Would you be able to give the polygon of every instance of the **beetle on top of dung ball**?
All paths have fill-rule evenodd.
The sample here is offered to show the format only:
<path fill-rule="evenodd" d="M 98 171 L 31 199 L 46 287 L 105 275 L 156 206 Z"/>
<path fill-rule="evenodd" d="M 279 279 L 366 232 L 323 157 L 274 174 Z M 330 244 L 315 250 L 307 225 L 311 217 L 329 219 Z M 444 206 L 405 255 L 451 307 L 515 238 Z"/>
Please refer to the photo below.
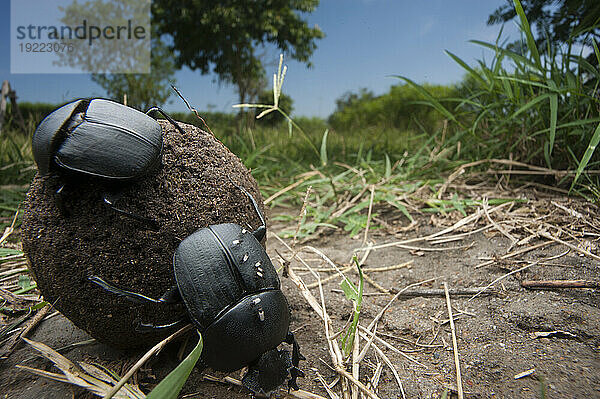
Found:
<path fill-rule="evenodd" d="M 282 293 L 277 273 L 262 244 L 266 234 L 266 221 L 254 197 L 245 189 L 228 177 L 231 184 L 248 197 L 261 223 L 253 232 L 233 223 L 213 224 L 198 230 L 181 241 L 172 257 L 175 285 L 171 287 L 158 299 L 133 291 L 131 287 L 118 286 L 102 275 L 102 269 L 93 269 L 86 279 L 98 294 L 111 297 L 120 296 L 125 301 L 149 304 L 184 304 L 188 312 L 185 317 L 166 324 L 145 319 L 133 326 L 140 333 L 162 330 L 168 331 L 190 321 L 202 334 L 204 347 L 201 357 L 201 366 L 229 372 L 248 366 L 248 370 L 241 382 L 253 395 L 268 396 L 287 380 L 289 388 L 298 390 L 297 378 L 304 376 L 298 367 L 302 357 L 299 346 L 290 330 L 290 309 L 286 298 Z M 92 99 L 74 101 L 54 111 L 39 124 L 33 139 L 33 148 L 40 175 L 55 175 L 64 180 L 55 196 L 60 208 L 65 185 L 83 178 L 99 179 L 117 186 L 116 193 L 104 193 L 104 201 L 112 210 L 141 222 L 150 229 L 155 220 L 116 208 L 113 200 L 124 189 L 123 184 L 144 177 L 151 177 L 161 162 L 163 146 L 161 126 L 146 114 L 109 100 Z M 170 123 L 185 135 L 179 124 L 155 106 L 150 111 L 161 111 Z M 292 345 L 292 352 L 277 349 L 282 342 Z"/>
<path fill-rule="evenodd" d="M 156 223 L 153 219 L 123 210 L 114 205 L 123 192 L 123 184 L 147 175 L 155 171 L 160 164 L 163 146 L 162 128 L 149 114 L 159 112 L 184 135 L 182 128 L 159 107 L 153 107 L 144 113 L 110 100 L 96 98 L 76 100 L 60 107 L 44 118 L 35 131 L 32 141 L 32 149 L 40 175 L 56 174 L 65 180 L 56 192 L 56 199 L 64 214 L 69 214 L 62 203 L 67 182 L 73 182 L 84 177 L 90 177 L 113 183 L 114 189 L 104 194 L 102 200 L 113 211 L 141 222 L 151 229 L 157 229 Z"/>

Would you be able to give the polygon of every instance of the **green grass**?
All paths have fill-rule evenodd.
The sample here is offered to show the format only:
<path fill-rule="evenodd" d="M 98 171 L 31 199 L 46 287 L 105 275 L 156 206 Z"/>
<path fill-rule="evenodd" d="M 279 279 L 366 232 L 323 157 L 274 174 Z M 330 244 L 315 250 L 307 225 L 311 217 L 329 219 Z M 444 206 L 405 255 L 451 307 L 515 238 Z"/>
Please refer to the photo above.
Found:
<path fill-rule="evenodd" d="M 600 80 L 600 72 L 584 58 L 581 50 L 576 51 L 571 42 L 563 44 L 555 43 L 547 48 L 543 56 L 537 47 L 519 0 L 514 0 L 516 12 L 519 18 L 522 37 L 518 50 L 501 43 L 501 33 L 494 44 L 472 39 L 474 44 L 492 51 L 493 55 L 490 61 L 480 61 L 475 65 L 469 65 L 451 52 L 446 53 L 465 70 L 466 75 L 457 92 L 458 96 L 443 103 L 429 93 L 428 89 L 403 76 L 397 77 L 420 91 L 428 99 L 424 102 L 450 121 L 450 132 L 446 146 L 450 148 L 461 146 L 460 159 L 475 160 L 494 158 L 508 158 L 550 168 L 572 170 L 576 172 L 557 183 L 593 193 L 592 186 L 598 186 L 598 181 L 585 173 L 590 169 L 597 169 L 600 164 L 600 156 L 594 152 L 600 139 L 600 100 L 596 94 Z M 596 57 L 600 63 L 600 52 L 593 41 Z"/>

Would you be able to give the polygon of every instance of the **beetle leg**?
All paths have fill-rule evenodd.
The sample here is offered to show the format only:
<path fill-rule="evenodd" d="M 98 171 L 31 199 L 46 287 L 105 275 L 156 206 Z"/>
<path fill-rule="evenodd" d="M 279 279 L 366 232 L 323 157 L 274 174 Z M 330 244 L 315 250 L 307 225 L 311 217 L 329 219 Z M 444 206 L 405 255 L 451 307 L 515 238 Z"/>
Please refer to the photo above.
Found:
<path fill-rule="evenodd" d="M 174 304 L 181 303 L 183 300 L 180 293 L 179 289 L 177 285 L 174 285 L 166 291 L 158 300 L 163 303 L 168 304 Z"/>
<path fill-rule="evenodd" d="M 185 135 L 185 132 L 183 130 L 176 121 L 171 118 L 167 113 L 163 111 L 160 107 L 154 106 L 147 110 L 146 113 L 148 115 L 153 112 L 158 112 L 164 116 L 167 120 L 168 121 L 179 130 L 182 135 Z"/>
<path fill-rule="evenodd" d="M 228 177 L 231 183 L 247 195 L 251 201 L 255 210 L 258 215 L 261 222 L 261 226 L 260 226 L 252 233 L 259 242 L 263 240 L 266 234 L 266 222 L 264 216 L 260 210 L 256 201 L 252 195 L 245 189 L 237 184 L 229 177 Z"/>
<path fill-rule="evenodd" d="M 288 387 L 294 390 L 298 390 L 297 379 L 299 377 L 304 377 L 304 373 L 298 368 L 300 360 L 305 360 L 305 358 L 300 352 L 300 348 L 292 332 L 288 332 L 285 342 L 293 346 L 292 355 L 292 367 L 290 370 L 290 375 L 291 377 L 288 382 Z"/>
<path fill-rule="evenodd" d="M 176 327 L 184 323 L 190 322 L 186 319 L 180 319 L 174 322 L 162 325 L 156 325 L 148 323 L 143 323 L 139 322 L 135 328 L 136 332 L 143 333 L 147 333 L 159 330 L 168 329 Z"/>
<path fill-rule="evenodd" d="M 117 295 L 122 296 L 131 301 L 137 303 L 171 304 L 178 303 L 178 302 L 173 301 L 174 297 L 172 291 L 176 286 L 172 287 L 162 296 L 158 299 L 156 299 L 137 293 L 121 289 L 109 283 L 97 276 L 92 276 L 87 279 L 98 285 L 107 291 Z"/>
<path fill-rule="evenodd" d="M 114 204 L 118 199 L 121 195 L 121 191 L 117 193 L 105 193 L 103 197 L 103 201 L 105 205 L 115 212 L 130 218 L 141 222 L 145 224 L 150 230 L 154 231 L 158 231 L 160 227 L 159 226 L 158 222 L 153 219 L 143 216 L 132 213 L 116 207 Z"/>

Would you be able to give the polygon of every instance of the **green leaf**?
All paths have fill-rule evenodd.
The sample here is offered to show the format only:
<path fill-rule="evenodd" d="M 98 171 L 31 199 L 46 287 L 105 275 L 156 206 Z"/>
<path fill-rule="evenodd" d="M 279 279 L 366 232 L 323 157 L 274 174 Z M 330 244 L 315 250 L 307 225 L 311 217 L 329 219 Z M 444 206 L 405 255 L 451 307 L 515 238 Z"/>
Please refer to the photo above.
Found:
<path fill-rule="evenodd" d="M 348 355 L 352 349 L 360 314 L 362 302 L 363 294 L 363 289 L 364 279 L 362 269 L 358 263 L 358 259 L 355 254 L 353 257 L 353 261 L 357 267 L 359 275 L 359 286 L 358 291 L 354 291 L 356 296 L 355 299 L 352 299 L 354 303 L 354 313 L 353 320 L 347 331 L 342 339 L 342 347 L 346 356 Z M 344 280 L 350 284 L 352 284 L 348 280 Z"/>
<path fill-rule="evenodd" d="M 347 299 L 354 301 L 358 300 L 358 292 L 353 283 L 348 280 L 349 279 L 344 279 L 340 284 L 340 286 L 344 293 Z"/>
<path fill-rule="evenodd" d="M 23 290 L 25 290 L 31 287 L 31 278 L 27 275 L 19 275 L 18 280 L 18 286 Z"/>
<path fill-rule="evenodd" d="M 556 135 L 556 131 L 558 115 L 558 95 L 553 93 L 550 97 L 550 130 L 548 147 L 549 147 L 548 151 L 547 166 L 551 169 L 551 162 L 550 156 L 552 152 L 554 145 Z M 549 84 L 552 86 L 556 87 L 554 82 L 550 81 Z"/>
<path fill-rule="evenodd" d="M 385 178 L 388 179 L 391 177 L 391 162 L 389 157 L 386 152 L 385 157 Z"/>
<path fill-rule="evenodd" d="M 327 140 L 329 129 L 326 129 L 323 135 L 322 140 L 320 151 L 320 157 L 322 166 L 326 166 L 328 161 L 327 152 Z"/>
<path fill-rule="evenodd" d="M 579 178 L 581 174 L 585 169 L 595 150 L 597 146 L 600 141 L 600 124 L 598 124 L 585 152 L 583 156 L 579 162 L 575 177 L 572 184 L 570 189 L 572 190 Z"/>
<path fill-rule="evenodd" d="M 519 0 L 512 0 L 515 6 L 515 10 L 520 19 L 522 32 L 524 32 L 526 36 L 528 48 L 534 60 L 536 65 L 541 72 L 543 70 L 540 57 L 535 41 L 531 32 L 531 29 L 525 13 Z"/>
<path fill-rule="evenodd" d="M 21 288 L 15 291 L 13 291 L 13 294 L 18 295 L 20 295 L 28 292 L 36 288 L 37 286 L 38 285 L 34 282 L 33 282 L 25 288 Z"/>
<path fill-rule="evenodd" d="M 149 393 L 146 399 L 177 399 L 178 395 L 188 378 L 190 374 L 200 357 L 203 347 L 203 340 L 201 334 L 199 333 L 199 340 L 197 345 L 187 357 L 170 373 Z"/>
<path fill-rule="evenodd" d="M 510 115 L 509 119 L 513 119 L 514 118 L 520 114 L 526 111 L 538 103 L 546 99 L 551 95 L 547 93 L 537 97 L 525 104 L 516 111 L 511 115 Z"/>
<path fill-rule="evenodd" d="M 446 54 L 448 55 L 472 76 L 486 87 L 488 86 L 488 82 L 478 73 L 460 58 L 454 54 L 447 50 L 445 50 Z"/>
<path fill-rule="evenodd" d="M 408 211 L 406 207 L 402 204 L 394 200 L 391 200 L 387 202 L 392 205 L 401 211 L 401 213 L 405 216 L 412 222 L 414 221 L 413 217 L 411 215 Z"/>
<path fill-rule="evenodd" d="M 15 255 L 21 255 L 24 253 L 21 251 L 9 248 L 0 248 L 0 257 L 3 257 Z"/>
<path fill-rule="evenodd" d="M 470 40 L 469 42 L 485 47 L 498 52 L 512 59 L 515 63 L 517 67 L 528 66 L 535 69 L 535 64 L 533 63 L 525 57 L 513 51 L 502 48 L 494 44 L 478 40 Z"/>

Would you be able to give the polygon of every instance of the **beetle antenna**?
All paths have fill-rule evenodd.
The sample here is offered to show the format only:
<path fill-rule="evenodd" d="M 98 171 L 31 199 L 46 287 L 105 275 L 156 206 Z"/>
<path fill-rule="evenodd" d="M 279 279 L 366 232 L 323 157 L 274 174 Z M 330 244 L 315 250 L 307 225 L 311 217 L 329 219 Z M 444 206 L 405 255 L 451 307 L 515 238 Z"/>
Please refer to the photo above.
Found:
<path fill-rule="evenodd" d="M 262 241 L 266 234 L 266 221 L 263 214 L 260 210 L 256 201 L 252 195 L 245 189 L 237 184 L 228 176 L 231 183 L 247 195 L 251 201 L 255 210 L 258 215 L 261 222 L 261 226 L 260 226 L 252 233 L 258 241 Z"/>
<path fill-rule="evenodd" d="M 158 112 L 164 116 L 167 120 L 168 121 L 179 130 L 182 135 L 185 135 L 185 133 L 179 124 L 174 120 L 165 112 L 159 107 L 155 106 L 147 110 L 146 113 L 148 115 L 153 112 Z"/>
<path fill-rule="evenodd" d="M 214 136 L 214 134 L 208 125 L 202 117 L 201 117 L 196 109 L 192 107 L 179 90 L 173 85 L 171 85 L 172 88 L 176 93 L 182 100 L 190 111 L 194 113 L 197 117 L 204 125 L 213 136 Z"/>
<path fill-rule="evenodd" d="M 122 209 L 115 206 L 115 202 L 121 197 L 122 191 L 117 193 L 105 193 L 103 196 L 103 203 L 109 208 L 113 211 L 117 213 L 143 223 L 147 226 L 147 228 L 153 231 L 159 231 L 160 227 L 159 223 L 155 220 L 148 217 L 143 216 L 133 213 L 127 211 Z"/>

